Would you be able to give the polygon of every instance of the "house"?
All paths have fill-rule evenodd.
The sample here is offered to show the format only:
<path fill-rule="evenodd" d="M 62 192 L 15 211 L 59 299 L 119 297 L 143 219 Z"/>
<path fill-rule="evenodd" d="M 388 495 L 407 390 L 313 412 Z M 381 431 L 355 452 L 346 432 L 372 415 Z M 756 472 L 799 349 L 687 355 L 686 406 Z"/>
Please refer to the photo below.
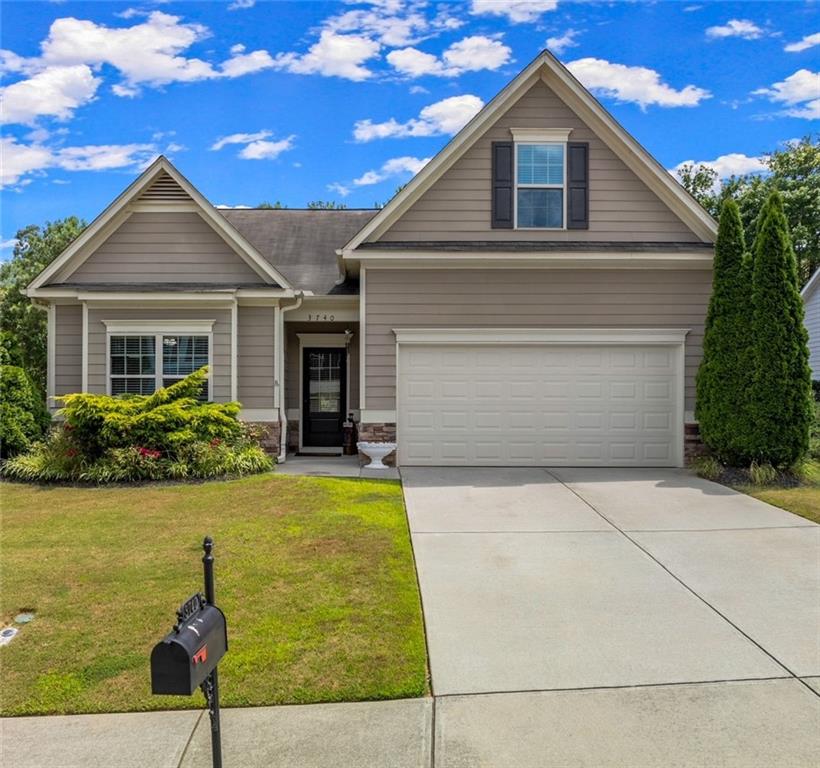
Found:
<path fill-rule="evenodd" d="M 820 290 L 820 267 L 813 274 L 802 290 L 801 295 L 804 303 L 805 317 L 805 324 L 809 338 L 809 364 L 812 371 L 812 380 L 820 380 Z"/>
<path fill-rule="evenodd" d="M 207 396 L 217 401 L 240 400 L 244 420 L 265 424 L 278 451 L 338 452 L 345 417 L 354 413 L 362 440 L 398 440 L 397 461 L 403 465 L 681 466 L 686 440 L 692 440 L 695 386 L 711 280 L 715 222 L 554 57 L 545 51 L 526 67 L 381 210 L 217 210 L 165 159 L 159 158 L 106 209 L 61 256 L 30 284 L 29 295 L 48 312 L 48 390 L 51 397 L 71 392 L 149 392 L 208 362 L 212 371 Z"/>

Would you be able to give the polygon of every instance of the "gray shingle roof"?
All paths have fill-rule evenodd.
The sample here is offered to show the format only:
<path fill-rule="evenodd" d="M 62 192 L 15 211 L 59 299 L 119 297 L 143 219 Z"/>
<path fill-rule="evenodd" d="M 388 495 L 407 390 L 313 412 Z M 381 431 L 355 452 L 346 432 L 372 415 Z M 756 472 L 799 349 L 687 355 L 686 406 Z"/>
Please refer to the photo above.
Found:
<path fill-rule="evenodd" d="M 296 288 L 312 291 L 317 294 L 353 293 L 357 288 L 354 282 L 339 286 L 335 285 L 339 275 L 336 252 L 379 211 L 370 209 L 362 210 L 223 209 L 219 212 Z"/>

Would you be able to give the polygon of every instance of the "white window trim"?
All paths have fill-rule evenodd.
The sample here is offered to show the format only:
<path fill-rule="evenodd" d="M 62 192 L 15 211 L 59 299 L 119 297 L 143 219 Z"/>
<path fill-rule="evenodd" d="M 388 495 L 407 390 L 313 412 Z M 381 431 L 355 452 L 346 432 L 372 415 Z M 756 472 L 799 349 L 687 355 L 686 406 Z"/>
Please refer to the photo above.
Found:
<path fill-rule="evenodd" d="M 546 231 L 566 231 L 567 214 L 567 140 L 559 141 L 539 141 L 530 139 L 525 141 L 514 141 L 514 156 L 513 160 L 514 168 L 513 202 L 514 230 L 539 232 Z M 542 145 L 549 144 L 560 145 L 562 149 L 562 169 L 563 175 L 562 184 L 519 184 L 518 177 L 518 153 L 520 145 Z M 523 227 L 518 225 L 518 188 L 529 189 L 560 189 L 562 193 L 562 225 L 558 227 Z"/>
<path fill-rule="evenodd" d="M 572 129 L 540 129 L 518 128 L 511 128 L 510 130 L 514 142 L 533 143 L 567 143 Z"/>
<path fill-rule="evenodd" d="M 208 337 L 208 355 L 207 400 L 211 400 L 213 396 L 211 383 L 213 379 L 213 335 L 212 328 L 215 320 L 191 321 L 111 321 L 101 320 L 106 327 L 105 355 L 106 363 L 106 394 L 112 395 L 111 351 L 111 336 L 154 336 L 155 344 L 155 391 L 163 387 L 164 374 L 162 368 L 162 342 L 164 336 L 192 335 Z M 149 376 L 140 376 L 141 379 Z"/>
<path fill-rule="evenodd" d="M 304 347 L 347 348 L 345 368 L 346 378 L 345 405 L 345 419 L 350 411 L 350 354 L 349 343 L 352 343 L 352 335 L 349 339 L 345 333 L 296 333 L 299 341 L 299 388 L 298 392 L 299 398 L 298 418 L 299 428 L 299 451 L 304 450 L 303 438 L 304 416 L 303 410 L 304 360 Z M 337 453 L 343 446 L 337 447 L 308 447 L 312 453 Z"/>

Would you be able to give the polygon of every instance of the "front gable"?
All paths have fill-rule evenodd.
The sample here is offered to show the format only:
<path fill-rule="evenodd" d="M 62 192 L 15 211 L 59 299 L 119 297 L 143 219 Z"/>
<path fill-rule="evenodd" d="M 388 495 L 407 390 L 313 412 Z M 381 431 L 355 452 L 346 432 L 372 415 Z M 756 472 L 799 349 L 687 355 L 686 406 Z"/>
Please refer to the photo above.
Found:
<path fill-rule="evenodd" d="M 602 253 L 606 244 L 631 244 L 651 250 L 654 243 L 685 249 L 690 242 L 695 250 L 710 248 L 716 236 L 717 224 L 699 204 L 602 106 L 555 57 L 545 50 L 500 92 L 339 252 L 342 259 L 357 262 L 364 249 L 436 252 L 462 243 L 462 250 L 493 250 L 493 242 L 522 250 L 560 249 L 562 243 Z M 492 148 L 514 141 L 513 130 L 562 134 L 568 153 L 589 157 L 589 172 L 584 174 L 584 194 L 588 194 L 589 212 L 584 211 L 579 229 L 528 229 L 503 228 L 493 224 L 493 182 Z M 565 192 L 573 192 L 568 168 Z"/>
<path fill-rule="evenodd" d="M 369 242 L 536 240 L 565 241 L 650 241 L 699 242 L 697 235 L 590 128 L 542 79 L 538 78 L 521 97 L 486 130 L 409 208 L 385 233 Z M 512 142 L 515 129 L 534 130 L 569 130 L 568 142 L 589 142 L 589 223 L 586 229 L 535 230 L 492 227 L 491 194 L 492 142 Z"/>
<path fill-rule="evenodd" d="M 50 265 L 39 274 L 28 288 L 29 296 L 38 297 L 46 287 L 55 288 L 109 285 L 119 290 L 164 284 L 173 289 L 204 285 L 237 288 L 245 286 L 291 289 L 290 283 L 163 157 L 159 157 Z"/>

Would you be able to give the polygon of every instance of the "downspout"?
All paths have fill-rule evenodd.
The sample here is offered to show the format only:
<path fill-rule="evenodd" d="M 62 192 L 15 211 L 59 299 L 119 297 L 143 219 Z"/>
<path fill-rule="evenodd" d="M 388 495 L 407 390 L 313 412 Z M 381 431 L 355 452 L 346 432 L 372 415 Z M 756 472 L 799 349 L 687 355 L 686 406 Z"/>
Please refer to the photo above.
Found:
<path fill-rule="evenodd" d="M 301 306 L 304 296 L 303 291 L 297 291 L 294 295 L 296 300 L 294 304 L 280 308 L 279 317 L 278 339 L 279 341 L 277 354 L 279 358 L 279 364 L 278 368 L 280 377 L 279 388 L 280 440 L 280 450 L 277 463 L 285 463 L 287 451 L 287 430 L 288 424 L 285 391 L 285 345 L 284 316 L 285 312 L 297 309 Z"/>

